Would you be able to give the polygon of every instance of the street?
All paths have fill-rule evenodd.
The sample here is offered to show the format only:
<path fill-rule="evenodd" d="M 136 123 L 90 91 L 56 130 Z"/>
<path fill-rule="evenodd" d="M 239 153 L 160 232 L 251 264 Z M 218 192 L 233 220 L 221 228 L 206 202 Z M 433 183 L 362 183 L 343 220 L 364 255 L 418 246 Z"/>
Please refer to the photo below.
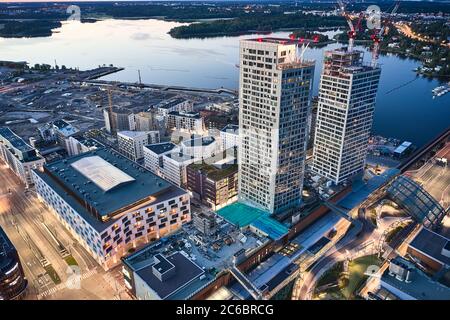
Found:
<path fill-rule="evenodd" d="M 442 149 L 438 151 L 436 155 L 432 158 L 419 169 L 406 172 L 406 174 L 422 185 L 425 190 L 429 193 L 446 209 L 450 206 L 450 170 L 448 166 L 441 165 L 436 162 L 436 158 L 445 158 L 450 159 L 450 143 L 447 143 Z"/>
<path fill-rule="evenodd" d="M 41 204 L 32 190 L 26 190 L 19 180 L 4 162 L 0 162 L 0 220 L 0 224 L 18 251 L 29 284 L 26 299 L 131 299 L 125 290 L 119 267 L 105 272 L 91 256 L 70 234 L 57 219 L 54 214 Z M 74 266 L 69 268 L 69 260 Z M 81 280 L 76 283 L 71 282 L 77 279 Z"/>

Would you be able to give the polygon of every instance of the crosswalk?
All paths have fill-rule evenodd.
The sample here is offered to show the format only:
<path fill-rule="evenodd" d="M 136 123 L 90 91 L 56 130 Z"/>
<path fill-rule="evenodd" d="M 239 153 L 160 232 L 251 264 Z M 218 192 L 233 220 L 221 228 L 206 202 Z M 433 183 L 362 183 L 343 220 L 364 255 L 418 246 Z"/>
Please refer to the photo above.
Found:
<path fill-rule="evenodd" d="M 39 294 L 38 297 L 41 299 L 49 296 L 61 290 L 68 288 L 68 282 L 64 282 L 51 288 Z M 90 270 L 82 274 L 81 273 L 80 280 L 84 280 L 88 278 L 97 273 L 97 272 L 96 268 L 94 268 Z"/>

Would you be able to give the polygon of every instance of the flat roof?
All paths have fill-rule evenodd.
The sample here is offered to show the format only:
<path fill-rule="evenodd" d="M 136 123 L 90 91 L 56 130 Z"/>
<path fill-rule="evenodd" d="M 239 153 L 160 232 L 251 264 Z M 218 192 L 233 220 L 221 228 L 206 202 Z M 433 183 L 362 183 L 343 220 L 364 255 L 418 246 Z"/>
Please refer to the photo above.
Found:
<path fill-rule="evenodd" d="M 168 109 L 186 101 L 187 101 L 187 99 L 180 97 L 176 97 L 178 98 L 175 98 L 161 102 L 157 107 L 160 108 L 164 109 Z"/>
<path fill-rule="evenodd" d="M 164 142 L 162 143 L 152 144 L 145 146 L 148 149 L 154 153 L 159 155 L 167 152 L 177 147 L 176 146 L 174 143 L 168 142 Z"/>
<path fill-rule="evenodd" d="M 112 189 L 124 184 L 135 181 L 135 179 L 119 169 L 99 156 L 95 155 L 95 156 L 86 157 L 76 161 L 70 165 L 78 171 L 88 179 L 94 183 L 105 192 L 112 190 Z"/>
<path fill-rule="evenodd" d="M 237 135 L 239 131 L 239 126 L 237 125 L 232 124 L 228 124 L 223 128 L 220 130 L 223 132 L 235 134 Z"/>
<path fill-rule="evenodd" d="M 99 215 L 104 216 L 145 199 L 151 199 L 152 196 L 155 202 L 159 202 L 169 198 L 187 193 L 185 191 L 173 185 L 118 153 L 112 149 L 102 148 L 96 150 L 53 162 L 44 166 L 45 172 L 34 171 L 41 177 L 46 177 L 45 181 L 53 180 L 52 188 L 66 200 L 71 199 L 76 202 L 87 203 L 99 213 Z M 107 190 L 102 189 L 101 184 L 96 177 L 84 174 L 71 165 L 82 159 L 94 157 L 92 156 L 97 156 L 103 160 L 102 163 L 107 162 L 109 166 L 103 171 L 102 175 L 107 175 L 110 169 L 115 168 L 135 180 L 123 184 L 121 179 L 114 187 Z M 73 195 L 68 195 L 66 190 L 70 190 Z"/>
<path fill-rule="evenodd" d="M 203 137 L 195 138 L 187 140 L 183 140 L 182 143 L 184 146 L 188 147 L 207 146 L 215 142 L 216 141 L 214 137 L 210 136 L 206 136 L 208 137 Z"/>
<path fill-rule="evenodd" d="M 123 131 L 119 131 L 118 134 L 119 135 L 124 137 L 133 138 L 145 135 L 149 134 L 148 133 L 147 131 L 133 131 L 125 130 Z"/>
<path fill-rule="evenodd" d="M 381 278 L 381 281 L 414 298 L 418 300 L 450 300 L 450 288 L 449 288 L 438 282 L 432 280 L 432 279 L 416 268 L 414 268 L 412 272 L 412 276 L 410 282 L 401 281 L 397 279 L 395 275 L 389 275 L 389 269 L 386 269 Z M 389 290 L 385 285 L 384 287 Z"/>
<path fill-rule="evenodd" d="M 228 176 L 237 172 L 238 170 L 238 165 L 236 164 L 232 164 L 222 169 L 217 167 L 213 165 L 204 162 L 200 163 L 193 163 L 188 166 L 193 170 L 197 170 L 208 177 L 209 178 L 215 181 L 218 181 Z"/>
<path fill-rule="evenodd" d="M 394 153 L 402 153 L 408 148 L 412 145 L 412 143 L 407 141 L 404 141 L 402 144 L 397 147 L 394 151 Z"/>
<path fill-rule="evenodd" d="M 189 112 L 185 111 L 181 112 L 177 111 L 171 111 L 170 113 L 169 111 L 169 116 L 173 116 L 186 117 L 196 119 L 201 119 L 201 117 L 199 113 L 197 112 Z"/>
<path fill-rule="evenodd" d="M 30 145 L 26 143 L 23 139 L 13 132 L 10 128 L 6 127 L 0 127 L 0 136 L 1 136 L 6 140 L 15 148 L 22 152 L 26 152 L 34 150 Z"/>
<path fill-rule="evenodd" d="M 216 212 L 228 222 L 241 228 L 251 225 L 265 233 L 273 240 L 277 240 L 287 233 L 290 230 L 285 225 L 270 217 L 268 212 L 250 206 L 240 202 L 236 202 L 225 207 Z"/>
<path fill-rule="evenodd" d="M 422 228 L 411 242 L 409 245 L 410 246 L 415 249 L 446 265 L 450 265 L 450 258 L 442 254 L 442 249 L 449 245 L 450 239 L 447 238 L 437 233 L 423 227 Z"/>
<path fill-rule="evenodd" d="M 166 157 L 180 163 L 183 162 L 194 159 L 194 157 L 183 153 L 181 152 L 176 151 L 163 155 Z"/>
<path fill-rule="evenodd" d="M 68 136 L 76 134 L 79 130 L 64 120 L 58 120 L 54 122 L 53 121 L 53 126 L 57 128 L 63 135 Z"/>
<path fill-rule="evenodd" d="M 179 252 L 173 254 L 164 258 L 175 267 L 174 274 L 165 281 L 161 281 L 153 274 L 153 264 L 144 267 L 136 271 L 139 276 L 150 288 L 156 292 L 161 299 L 170 299 L 171 296 L 194 280 L 198 278 L 205 273 L 203 269 Z"/>

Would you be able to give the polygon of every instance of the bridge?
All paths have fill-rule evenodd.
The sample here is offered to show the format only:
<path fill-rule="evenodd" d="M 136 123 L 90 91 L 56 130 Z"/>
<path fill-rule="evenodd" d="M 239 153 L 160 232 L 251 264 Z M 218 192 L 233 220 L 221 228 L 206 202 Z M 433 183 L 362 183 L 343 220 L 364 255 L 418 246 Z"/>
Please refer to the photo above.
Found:
<path fill-rule="evenodd" d="M 386 195 L 401 207 L 405 208 L 410 215 L 418 222 L 423 224 L 426 228 L 435 228 L 439 226 L 446 214 L 446 210 L 441 206 L 439 202 L 435 199 L 424 189 L 417 183 L 411 179 L 403 175 L 400 175 L 395 178 L 386 189 Z"/>
<path fill-rule="evenodd" d="M 255 300 L 261 300 L 263 299 L 263 295 L 261 291 L 235 266 L 232 266 L 229 270 L 230 272 L 234 277 L 251 295 Z"/>
<path fill-rule="evenodd" d="M 405 161 L 400 164 L 397 168 L 403 173 L 409 170 L 412 165 L 423 157 L 425 156 L 437 146 L 441 143 L 447 141 L 450 137 L 450 127 L 449 127 L 441 133 L 431 141 L 421 148 L 416 151 L 412 156 Z"/>

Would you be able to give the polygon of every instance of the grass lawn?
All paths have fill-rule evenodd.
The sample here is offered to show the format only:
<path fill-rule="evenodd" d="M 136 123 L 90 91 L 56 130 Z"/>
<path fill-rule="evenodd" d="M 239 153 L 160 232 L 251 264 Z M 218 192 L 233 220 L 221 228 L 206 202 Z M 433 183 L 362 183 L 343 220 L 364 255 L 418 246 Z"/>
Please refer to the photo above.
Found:
<path fill-rule="evenodd" d="M 55 270 L 51 265 L 49 265 L 45 267 L 45 269 L 47 273 L 50 277 L 52 280 L 56 285 L 61 283 L 61 280 L 59 276 Z"/>
<path fill-rule="evenodd" d="M 71 255 L 70 255 L 65 258 L 64 259 L 69 266 L 78 266 L 78 264 L 75 258 Z"/>
<path fill-rule="evenodd" d="M 348 281 L 346 276 L 344 273 L 344 262 L 339 262 L 326 272 L 317 282 L 316 289 L 329 284 L 336 283 L 339 285 L 328 288 L 323 288 L 321 292 L 315 291 L 313 296 L 328 299 L 340 300 L 355 299 L 355 291 L 357 291 L 368 277 L 365 273 L 369 265 L 375 265 L 379 266 L 381 262 L 376 255 L 370 255 L 368 256 L 361 257 L 349 262 L 348 271 Z"/>
<path fill-rule="evenodd" d="M 368 277 L 365 273 L 369 265 L 375 265 L 379 266 L 381 262 L 376 255 L 369 255 L 371 256 L 366 256 L 358 258 L 350 262 L 348 270 L 349 274 L 349 278 L 348 285 L 344 288 L 342 290 L 343 295 L 348 299 L 354 298 L 355 291 L 359 288 Z"/>

